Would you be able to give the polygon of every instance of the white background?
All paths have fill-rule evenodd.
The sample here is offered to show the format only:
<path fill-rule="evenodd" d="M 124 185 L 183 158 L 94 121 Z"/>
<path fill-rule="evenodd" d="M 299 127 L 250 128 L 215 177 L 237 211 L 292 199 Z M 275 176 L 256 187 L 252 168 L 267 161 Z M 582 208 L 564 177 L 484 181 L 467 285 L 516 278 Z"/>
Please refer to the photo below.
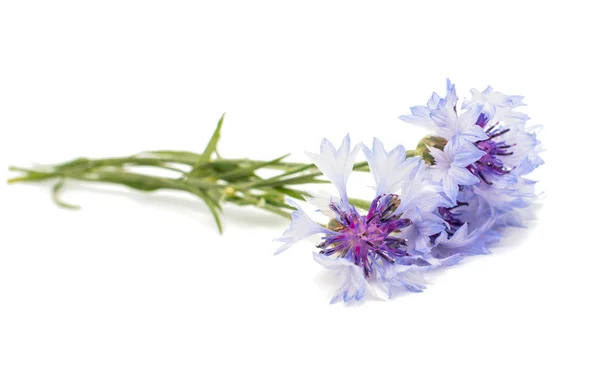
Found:
<path fill-rule="evenodd" d="M 223 156 L 268 159 L 292 151 L 294 160 L 304 160 L 303 151 L 316 151 L 323 135 L 337 142 L 349 131 L 356 142 L 381 137 L 387 146 L 402 143 L 411 148 L 424 132 L 396 119 L 413 105 L 424 103 L 433 91 L 444 92 L 445 77 L 455 81 L 460 97 L 489 84 L 504 93 L 525 95 L 532 122 L 544 124 L 545 165 L 537 175 L 546 194 L 536 222 L 508 234 L 492 255 L 476 257 L 450 269 L 430 275 L 431 284 L 424 294 L 403 295 L 389 302 L 368 301 L 354 306 L 328 304 L 337 283 L 312 260 L 313 244 L 306 240 L 280 256 L 271 256 L 277 245 L 271 241 L 287 227 L 286 221 L 253 209 L 225 208 L 225 235 L 219 236 L 203 203 L 190 196 L 167 192 L 146 195 L 108 185 L 68 184 L 63 199 L 83 206 L 81 212 L 59 209 L 50 201 L 50 184 L 1 186 L 0 301 L 0 367 L 63 367 L 386 366 L 417 367 L 598 366 L 598 235 L 597 155 L 593 153 L 598 143 L 598 22 L 592 2 L 455 1 L 439 2 L 310 2 L 4 1 L 0 9 L 0 66 L 1 178 L 6 181 L 8 164 L 54 163 L 79 156 L 96 157 L 125 155 L 149 149 L 202 150 L 221 112 L 227 112 L 220 149 Z M 369 185 L 368 178 L 359 177 L 353 188 Z"/>

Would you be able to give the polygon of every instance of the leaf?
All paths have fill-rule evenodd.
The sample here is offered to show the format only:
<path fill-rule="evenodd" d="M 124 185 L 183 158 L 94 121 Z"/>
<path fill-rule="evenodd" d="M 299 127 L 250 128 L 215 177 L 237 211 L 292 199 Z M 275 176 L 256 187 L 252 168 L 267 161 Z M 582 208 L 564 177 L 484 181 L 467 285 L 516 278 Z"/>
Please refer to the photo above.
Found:
<path fill-rule="evenodd" d="M 307 164 L 295 168 L 278 175 L 270 178 L 269 180 L 279 179 L 288 176 L 295 174 L 299 172 L 304 171 L 310 168 L 316 168 L 314 164 Z"/>
<path fill-rule="evenodd" d="M 268 179 L 251 185 L 251 187 L 255 187 L 255 188 L 267 186 L 273 187 L 277 186 L 278 187 L 286 185 L 300 184 L 317 183 L 329 183 L 329 181 L 325 180 L 316 179 L 314 178 L 323 174 L 319 173 L 317 174 L 312 174 L 299 176 L 297 177 L 280 180 L 274 180 Z"/>
<path fill-rule="evenodd" d="M 7 184 L 11 184 L 19 182 L 38 181 L 49 179 L 58 176 L 54 173 L 50 173 L 38 171 L 17 167 L 9 166 L 9 171 L 19 172 L 25 175 L 7 179 Z"/>
<path fill-rule="evenodd" d="M 287 209 L 291 210 L 295 210 L 296 208 L 292 206 L 291 206 L 286 203 L 282 201 L 273 200 L 273 199 L 268 197 L 264 197 L 265 204 L 266 204 L 270 205 L 274 207 Z"/>
<path fill-rule="evenodd" d="M 185 151 L 172 151 L 165 150 L 161 151 L 149 151 L 143 152 L 134 156 L 138 158 L 144 158 L 149 157 L 186 165 L 194 166 L 199 160 L 201 155 L 196 153 Z"/>
<path fill-rule="evenodd" d="M 200 154 L 189 151 L 166 150 L 156 150 L 154 151 L 146 151 L 140 154 L 136 155 L 137 156 L 142 156 L 145 154 L 150 154 L 159 156 L 174 157 L 182 157 L 191 158 L 189 157 L 199 158 Z"/>
<path fill-rule="evenodd" d="M 149 176 L 141 174 L 120 171 L 118 172 L 96 172 L 80 176 L 73 176 L 73 178 L 85 180 L 89 181 L 106 182 L 124 185 L 137 190 L 146 191 L 152 191 L 162 189 L 176 189 L 186 191 L 195 195 L 202 199 L 207 205 L 217 224 L 220 235 L 223 232 L 220 217 L 218 212 L 221 208 L 219 202 L 209 195 L 207 189 L 198 187 L 197 185 L 206 185 L 207 188 L 214 189 L 219 187 L 208 183 L 203 183 L 193 184 L 184 180 Z"/>
<path fill-rule="evenodd" d="M 306 196 L 310 197 L 310 194 L 306 192 L 294 189 L 283 187 L 274 187 L 273 190 L 279 193 L 281 193 L 293 198 L 299 199 L 304 201 Z"/>
<path fill-rule="evenodd" d="M 258 208 L 265 210 L 283 217 L 290 220 L 291 216 L 290 213 L 283 210 L 280 208 L 288 208 L 281 206 L 276 206 L 270 203 L 266 200 L 262 200 L 257 197 L 249 195 L 245 198 L 239 197 L 231 197 L 227 199 L 230 202 L 236 204 L 240 206 L 255 206 Z M 294 209 L 293 207 L 289 209 Z"/>
<path fill-rule="evenodd" d="M 278 163 L 280 161 L 289 156 L 289 153 L 280 157 L 270 161 L 264 162 L 259 162 L 254 164 L 247 167 L 242 167 L 234 170 L 228 173 L 221 175 L 220 179 L 228 181 L 234 181 L 234 180 L 250 176 L 252 176 L 256 170 L 272 164 Z"/>
<path fill-rule="evenodd" d="M 218 142 L 220 138 L 220 132 L 225 116 L 224 112 L 219 120 L 217 126 L 214 131 L 212 136 L 207 145 L 204 151 L 200 156 L 199 160 L 196 162 L 195 167 L 197 167 L 201 164 L 210 160 L 212 153 L 216 152 Z"/>
<path fill-rule="evenodd" d="M 223 234 L 222 222 L 221 221 L 220 216 L 218 212 L 219 207 L 212 201 L 208 195 L 205 195 L 201 190 L 196 193 L 196 195 L 197 195 L 205 202 L 209 209 L 217 225 L 218 230 L 219 234 Z"/>
<path fill-rule="evenodd" d="M 261 208 L 268 211 L 283 217 L 287 219 L 291 219 L 291 214 L 287 212 L 283 211 L 276 207 L 272 206 L 268 204 L 263 205 L 265 206 L 259 207 Z"/>
<path fill-rule="evenodd" d="M 124 185 L 137 190 L 146 191 L 154 191 L 160 189 L 176 189 L 177 179 L 173 179 L 149 176 L 142 174 L 120 171 L 116 171 L 112 172 L 108 171 L 106 172 L 96 172 L 85 174 L 81 176 L 71 176 L 73 178 L 99 182 L 106 182 Z"/>
<path fill-rule="evenodd" d="M 213 198 L 203 189 L 196 188 L 190 185 L 184 184 L 183 186 L 184 190 L 196 195 L 203 200 L 209 209 L 216 223 L 218 228 L 219 234 L 223 234 L 222 224 L 219 213 L 219 210 L 221 210 L 220 204 Z"/>
<path fill-rule="evenodd" d="M 64 185 L 65 181 L 62 179 L 56 183 L 53 188 L 52 193 L 52 197 L 54 202 L 59 206 L 63 208 L 74 210 L 79 210 L 80 206 L 70 204 L 63 201 L 59 198 L 59 196 L 60 192 Z"/>

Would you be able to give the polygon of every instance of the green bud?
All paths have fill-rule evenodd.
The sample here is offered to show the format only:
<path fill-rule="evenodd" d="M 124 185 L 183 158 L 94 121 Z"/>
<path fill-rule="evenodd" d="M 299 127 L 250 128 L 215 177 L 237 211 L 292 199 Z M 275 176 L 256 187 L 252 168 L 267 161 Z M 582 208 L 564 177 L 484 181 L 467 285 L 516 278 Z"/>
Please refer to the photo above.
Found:
<path fill-rule="evenodd" d="M 430 165 L 434 163 L 434 158 L 429 152 L 428 147 L 433 147 L 438 149 L 443 150 L 448 142 L 445 138 L 437 136 L 427 135 L 420 140 L 415 150 L 409 151 L 407 152 L 407 156 L 411 157 L 418 156 L 422 157 L 424 161 Z"/>

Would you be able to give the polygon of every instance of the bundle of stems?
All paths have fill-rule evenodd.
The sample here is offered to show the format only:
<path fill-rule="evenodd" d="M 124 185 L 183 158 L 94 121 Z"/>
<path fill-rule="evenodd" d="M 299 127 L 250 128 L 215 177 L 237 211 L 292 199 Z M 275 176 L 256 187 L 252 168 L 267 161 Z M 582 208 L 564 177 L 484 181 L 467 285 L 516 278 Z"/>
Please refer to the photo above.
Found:
<path fill-rule="evenodd" d="M 53 165 L 45 165 L 32 168 L 10 167 L 10 171 L 19 172 L 19 176 L 9 179 L 8 183 L 34 182 L 50 180 L 57 180 L 52 192 L 54 201 L 61 207 L 72 209 L 80 208 L 60 200 L 59 194 L 66 180 L 74 180 L 118 184 L 142 191 L 154 191 L 166 189 L 188 192 L 202 199 L 212 214 L 220 232 L 222 232 L 221 212 L 223 203 L 227 202 L 242 206 L 253 206 L 287 218 L 294 209 L 286 203 L 284 196 L 304 200 L 311 195 L 295 186 L 307 184 L 328 183 L 319 177 L 323 174 L 312 164 L 285 162 L 286 155 L 267 161 L 245 159 L 222 159 L 218 153 L 217 147 L 224 118 L 223 114 L 202 154 L 184 151 L 148 151 L 124 157 L 93 159 L 79 158 L 64 163 Z M 151 175 L 139 172 L 141 168 L 159 168 L 165 175 Z M 361 162 L 354 165 L 354 170 L 368 171 L 367 162 Z M 356 199 L 351 199 L 354 205 L 361 208 L 367 208 L 369 203 Z M 276 173 L 267 177 L 256 172 L 260 169 L 270 169 Z"/>

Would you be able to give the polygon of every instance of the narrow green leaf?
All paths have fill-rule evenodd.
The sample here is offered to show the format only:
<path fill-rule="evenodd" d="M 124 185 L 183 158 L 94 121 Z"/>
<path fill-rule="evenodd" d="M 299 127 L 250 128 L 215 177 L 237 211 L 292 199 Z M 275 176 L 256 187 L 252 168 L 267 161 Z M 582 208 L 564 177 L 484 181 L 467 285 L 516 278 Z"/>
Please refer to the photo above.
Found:
<path fill-rule="evenodd" d="M 265 205 L 261 207 L 263 209 L 283 217 L 287 219 L 291 219 L 291 214 L 285 211 L 283 211 L 279 209 L 268 204 L 265 204 Z"/>
<path fill-rule="evenodd" d="M 192 157 L 199 158 L 200 154 L 189 151 L 166 150 L 165 150 L 157 150 L 153 151 L 147 151 L 142 153 L 141 155 L 146 154 L 146 153 L 155 155 L 159 156 L 178 157 Z"/>
<path fill-rule="evenodd" d="M 86 158 L 82 157 L 81 158 L 77 158 L 73 160 L 57 165 L 55 165 L 55 170 L 58 171 L 64 170 L 64 169 L 88 165 L 90 162 L 90 160 Z"/>
<path fill-rule="evenodd" d="M 220 179 L 228 181 L 232 181 L 250 176 L 252 176 L 256 170 L 279 162 L 280 161 L 289 156 L 289 153 L 273 160 L 265 162 L 259 162 L 254 164 L 247 167 L 242 167 L 225 174 L 221 175 Z"/>
<path fill-rule="evenodd" d="M 186 190 L 202 199 L 205 203 L 209 209 L 217 225 L 219 233 L 222 234 L 223 232 L 222 224 L 219 213 L 220 207 L 219 203 L 212 198 L 206 191 L 196 188 L 192 186 L 186 186 Z"/>
<path fill-rule="evenodd" d="M 291 216 L 290 213 L 280 208 L 289 208 L 287 207 L 277 206 L 273 205 L 268 201 L 264 200 L 262 201 L 258 198 L 254 196 L 248 195 L 245 197 L 233 197 L 227 198 L 227 202 L 228 201 L 237 205 L 242 206 L 255 206 L 258 208 L 265 210 L 283 217 L 290 220 Z"/>
<path fill-rule="evenodd" d="M 311 168 L 316 168 L 314 164 L 305 164 L 307 165 L 300 166 L 273 177 L 270 178 L 270 180 L 280 179 L 281 178 L 286 177 Z"/>
<path fill-rule="evenodd" d="M 212 136 L 207 145 L 203 153 L 201 154 L 199 159 L 195 166 L 196 167 L 201 164 L 210 160 L 210 156 L 216 151 L 218 142 L 220 138 L 220 131 L 224 120 L 225 112 L 219 120 L 217 126 L 214 131 Z"/>
<path fill-rule="evenodd" d="M 217 225 L 219 233 L 223 234 L 222 222 L 221 221 L 220 216 L 218 212 L 218 207 L 214 205 L 214 203 L 210 200 L 208 195 L 201 194 L 199 194 L 203 192 L 199 191 L 197 194 L 206 204 L 210 211 Z"/>
<path fill-rule="evenodd" d="M 198 161 L 200 159 L 201 155 L 197 153 L 185 151 L 172 151 L 165 150 L 161 151 L 150 151 L 144 152 L 135 156 L 144 158 L 149 156 L 154 158 L 155 157 L 166 161 L 170 161 L 176 163 L 194 166 Z"/>
<path fill-rule="evenodd" d="M 177 189 L 177 179 L 164 178 L 160 177 L 155 177 L 146 175 L 122 171 L 108 171 L 104 172 L 96 172 L 80 175 L 74 175 L 70 177 L 88 181 L 104 182 L 124 185 L 137 190 L 146 191 L 154 191 L 160 189 Z"/>
<path fill-rule="evenodd" d="M 316 179 L 314 178 L 323 174 L 319 173 L 317 174 L 312 174 L 306 175 L 280 180 L 274 180 L 268 179 L 254 184 L 250 186 L 255 188 L 268 186 L 273 187 L 277 186 L 278 187 L 288 185 L 298 184 L 321 183 L 329 183 L 329 181 L 325 180 Z"/>
<path fill-rule="evenodd" d="M 273 190 L 278 191 L 276 192 L 281 193 L 293 198 L 294 198 L 305 201 L 305 197 L 311 197 L 309 193 L 302 191 L 285 187 L 274 187 Z"/>
<path fill-rule="evenodd" d="M 74 210 L 79 210 L 80 206 L 70 204 L 63 201 L 59 198 L 59 196 L 60 192 L 64 185 L 64 181 L 65 180 L 61 179 L 53 186 L 52 195 L 53 201 L 59 206 L 63 208 Z"/>
<path fill-rule="evenodd" d="M 54 173 L 50 173 L 32 170 L 24 168 L 10 166 L 9 171 L 19 172 L 25 174 L 22 176 L 7 179 L 7 183 L 10 184 L 19 182 L 38 181 L 49 179 L 58 176 Z"/>
<path fill-rule="evenodd" d="M 268 204 L 274 207 L 287 209 L 291 210 L 295 210 L 295 207 L 293 207 L 282 201 L 273 200 L 272 198 L 264 197 L 265 201 L 265 204 Z"/>

